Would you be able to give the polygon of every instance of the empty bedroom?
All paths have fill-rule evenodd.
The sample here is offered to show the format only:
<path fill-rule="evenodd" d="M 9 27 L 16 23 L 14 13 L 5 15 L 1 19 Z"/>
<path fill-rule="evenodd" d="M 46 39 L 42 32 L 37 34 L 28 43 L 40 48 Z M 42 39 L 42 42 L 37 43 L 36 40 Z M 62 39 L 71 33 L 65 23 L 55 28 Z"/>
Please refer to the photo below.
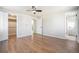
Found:
<path fill-rule="evenodd" d="M 79 7 L 77 6 L 0 6 L 0 53 L 78 53 L 79 51 Z"/>

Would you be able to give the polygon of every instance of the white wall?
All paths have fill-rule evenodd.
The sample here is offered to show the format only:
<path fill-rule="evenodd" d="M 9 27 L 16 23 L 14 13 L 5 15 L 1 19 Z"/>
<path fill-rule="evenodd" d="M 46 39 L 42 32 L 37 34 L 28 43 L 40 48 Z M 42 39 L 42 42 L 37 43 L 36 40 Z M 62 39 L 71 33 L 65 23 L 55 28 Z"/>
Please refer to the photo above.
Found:
<path fill-rule="evenodd" d="M 65 38 L 65 13 L 63 12 L 60 12 L 56 13 L 48 13 L 48 15 L 43 16 L 43 35 L 51 36 L 54 37 L 54 36 L 60 38 Z"/>
<path fill-rule="evenodd" d="M 0 41 L 2 41 L 8 39 L 8 14 L 3 12 L 0 12 Z"/>
<path fill-rule="evenodd" d="M 19 14 L 17 16 L 17 37 L 20 37 L 32 35 L 32 17 L 27 15 Z"/>

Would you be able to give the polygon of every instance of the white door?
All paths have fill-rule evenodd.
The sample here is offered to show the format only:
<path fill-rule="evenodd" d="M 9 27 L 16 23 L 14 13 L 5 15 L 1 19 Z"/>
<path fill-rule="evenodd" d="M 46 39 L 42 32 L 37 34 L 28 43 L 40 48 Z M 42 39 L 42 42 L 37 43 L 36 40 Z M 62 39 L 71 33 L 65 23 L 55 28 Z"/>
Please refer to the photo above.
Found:
<path fill-rule="evenodd" d="M 32 35 L 32 20 L 31 16 L 20 14 L 22 15 L 17 15 L 17 37 L 29 36 Z"/>

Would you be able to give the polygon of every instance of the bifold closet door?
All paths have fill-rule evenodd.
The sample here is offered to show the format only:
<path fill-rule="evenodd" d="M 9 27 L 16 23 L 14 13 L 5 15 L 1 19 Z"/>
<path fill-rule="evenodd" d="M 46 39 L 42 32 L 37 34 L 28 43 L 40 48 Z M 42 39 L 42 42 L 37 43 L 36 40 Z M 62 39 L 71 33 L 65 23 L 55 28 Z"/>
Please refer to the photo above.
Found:
<path fill-rule="evenodd" d="M 11 26 L 8 27 L 11 27 L 10 30 L 11 33 L 8 34 L 13 34 L 14 35 L 15 33 L 15 38 L 14 38 L 11 40 L 10 38 L 9 43 L 9 50 L 8 48 L 9 52 L 19 52 L 23 51 L 23 52 L 27 50 L 28 52 L 30 49 L 26 47 L 28 46 L 24 45 L 28 43 L 30 44 L 31 44 L 32 36 L 32 20 L 31 16 L 26 15 L 22 14 L 16 14 L 16 22 L 14 21 L 8 24 Z M 9 24 L 13 24 L 13 26 L 12 26 Z M 14 31 L 11 29 L 15 29 Z M 20 49 L 22 48 L 25 50 Z M 25 47 L 26 49 L 23 48 Z M 16 25 L 16 29 L 15 28 Z M 15 39 L 16 37 L 16 41 Z M 13 31 L 13 32 L 12 33 L 12 31 Z M 16 31 L 16 34 L 15 32 Z M 30 42 L 28 42 L 28 41 L 29 41 Z"/>
<path fill-rule="evenodd" d="M 32 36 L 32 17 L 31 16 L 20 14 L 22 15 L 18 14 L 20 15 L 17 15 L 17 38 L 22 38 L 22 40 L 25 36 L 27 40 L 29 36 L 30 39 L 33 39 L 31 38 Z"/>

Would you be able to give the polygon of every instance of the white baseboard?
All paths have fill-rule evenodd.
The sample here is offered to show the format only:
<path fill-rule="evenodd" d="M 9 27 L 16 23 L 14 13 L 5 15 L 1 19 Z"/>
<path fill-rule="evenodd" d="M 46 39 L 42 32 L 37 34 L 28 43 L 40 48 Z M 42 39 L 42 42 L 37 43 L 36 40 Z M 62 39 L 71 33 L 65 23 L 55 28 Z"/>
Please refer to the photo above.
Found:
<path fill-rule="evenodd" d="M 76 41 L 76 37 L 71 36 L 67 36 L 66 35 L 67 39 L 71 40 Z"/>
<path fill-rule="evenodd" d="M 54 37 L 62 39 L 68 39 L 66 37 L 60 36 L 52 35 L 42 34 L 46 36 Z"/>
<path fill-rule="evenodd" d="M 20 38 L 32 36 L 33 35 L 26 35 L 28 36 L 25 35 L 23 36 L 17 36 L 17 38 Z"/>
<path fill-rule="evenodd" d="M 4 41 L 9 39 L 2 39 L 4 40 L 0 40 L 0 41 Z"/>
<path fill-rule="evenodd" d="M 67 38 L 69 37 L 65 36 L 65 37 L 60 36 L 52 35 L 42 34 L 46 36 L 55 37 L 61 39 L 65 39 L 69 40 L 76 41 L 79 43 L 79 36 L 77 39 L 74 37 Z"/>

